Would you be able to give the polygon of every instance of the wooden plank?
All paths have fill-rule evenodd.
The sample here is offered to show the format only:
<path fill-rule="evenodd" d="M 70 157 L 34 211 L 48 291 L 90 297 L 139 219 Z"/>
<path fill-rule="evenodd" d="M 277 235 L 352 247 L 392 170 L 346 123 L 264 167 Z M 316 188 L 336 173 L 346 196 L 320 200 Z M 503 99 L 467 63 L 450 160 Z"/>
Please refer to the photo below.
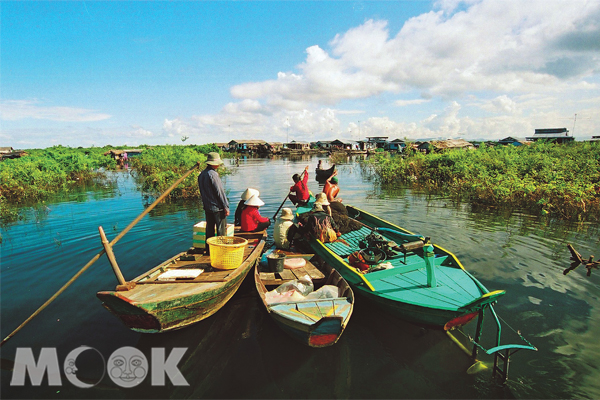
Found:
<path fill-rule="evenodd" d="M 294 275 L 290 270 L 286 269 L 285 269 L 280 273 L 279 274 L 284 281 L 296 279 Z"/>
<path fill-rule="evenodd" d="M 325 275 L 319 270 L 310 262 L 307 262 L 307 264 L 305 268 L 311 278 L 311 279 L 315 280 L 324 279 Z"/>

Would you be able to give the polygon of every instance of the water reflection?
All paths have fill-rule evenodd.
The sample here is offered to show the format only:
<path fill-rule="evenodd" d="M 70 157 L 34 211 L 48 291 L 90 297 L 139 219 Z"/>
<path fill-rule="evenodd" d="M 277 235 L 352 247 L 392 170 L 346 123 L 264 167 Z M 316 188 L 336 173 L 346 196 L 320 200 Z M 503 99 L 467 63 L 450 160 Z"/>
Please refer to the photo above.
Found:
<path fill-rule="evenodd" d="M 2 358 L 14 358 L 15 347 L 53 347 L 63 356 L 80 344 L 97 348 L 106 358 L 120 346 L 135 346 L 148 355 L 153 347 L 188 347 L 180 368 L 190 387 L 152 387 L 149 382 L 128 390 L 115 387 L 108 379 L 85 392 L 66 383 L 59 389 L 48 387 L 10 387 L 11 372 L 2 371 L 2 393 L 5 398 L 91 398 L 95 397 L 168 398 L 511 398 L 600 398 L 599 349 L 600 317 L 600 272 L 586 278 L 583 266 L 563 276 L 570 256 L 565 243 L 571 243 L 584 257 L 599 252 L 600 224 L 573 224 L 534 217 L 522 213 L 473 207 L 435 195 L 416 192 L 406 188 L 380 187 L 355 163 L 338 165 L 341 193 L 345 203 L 352 204 L 410 230 L 431 236 L 434 242 L 455 253 L 468 270 L 491 290 L 502 289 L 508 291 L 495 308 L 507 325 L 503 335 L 513 339 L 519 331 L 540 349 L 536 352 L 520 352 L 514 356 L 508 385 L 495 386 L 486 374 L 466 375 L 470 362 L 442 333 L 422 330 L 388 316 L 358 299 L 352 319 L 339 343 L 328 349 L 310 349 L 293 341 L 273 324 L 261 307 L 251 280 L 246 280 L 232 300 L 214 316 L 190 328 L 162 335 L 141 335 L 128 330 L 101 306 L 94 293 L 115 287 L 116 281 L 107 261 L 103 257 L 48 308 L 2 348 Z M 114 184 L 92 192 L 73 193 L 66 201 L 48 202 L 25 220 L 2 228 L 1 260 L 1 333 L 4 337 L 101 249 L 97 228 L 102 225 L 111 240 L 150 204 L 137 192 L 133 177 L 125 171 L 115 174 Z M 115 246 L 116 257 L 127 279 L 131 279 L 191 244 L 191 226 L 205 216 L 197 201 L 160 204 Z M 265 203 L 260 214 L 272 217 L 292 184 L 291 176 L 308 166 L 312 176 L 319 158 L 328 163 L 327 157 L 300 156 L 293 158 L 277 156 L 270 159 L 244 158 L 227 166 L 231 173 L 223 178 L 233 210 L 246 187 L 258 188 Z M 311 176 L 308 187 L 315 193 L 323 188 Z M 489 318 L 485 321 L 487 333 L 494 322 Z M 90 365 L 89 377 L 97 376 Z"/>

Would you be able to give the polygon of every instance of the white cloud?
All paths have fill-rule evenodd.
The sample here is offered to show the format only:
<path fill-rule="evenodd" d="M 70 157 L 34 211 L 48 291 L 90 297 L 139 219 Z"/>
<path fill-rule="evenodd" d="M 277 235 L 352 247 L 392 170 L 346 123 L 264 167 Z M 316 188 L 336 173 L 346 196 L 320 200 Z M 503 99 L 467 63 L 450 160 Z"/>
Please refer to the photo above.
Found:
<path fill-rule="evenodd" d="M 111 115 L 97 112 L 96 110 L 92 110 L 81 108 L 56 106 L 50 107 L 40 106 L 38 100 L 5 100 L 0 103 L 0 117 L 2 120 L 15 121 L 29 118 L 43 120 L 48 120 L 64 122 L 89 122 L 105 120 L 111 118 Z"/>
<path fill-rule="evenodd" d="M 394 102 L 394 105 L 401 107 L 412 105 L 417 105 L 425 103 L 429 101 L 431 101 L 427 99 L 415 99 L 411 100 L 398 100 Z"/>

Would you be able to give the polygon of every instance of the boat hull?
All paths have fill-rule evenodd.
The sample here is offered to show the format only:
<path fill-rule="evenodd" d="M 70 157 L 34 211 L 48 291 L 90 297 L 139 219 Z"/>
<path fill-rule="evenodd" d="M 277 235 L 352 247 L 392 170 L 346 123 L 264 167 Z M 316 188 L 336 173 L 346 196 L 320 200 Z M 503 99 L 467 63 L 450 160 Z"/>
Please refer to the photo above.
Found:
<path fill-rule="evenodd" d="M 208 318 L 222 308 L 236 292 L 249 272 L 255 265 L 264 247 L 266 234 L 260 233 L 263 237 L 257 240 L 248 253 L 243 263 L 236 270 L 215 272 L 215 277 L 202 282 L 144 282 L 157 275 L 167 268 L 181 263 L 186 266 L 185 261 L 179 261 L 189 253 L 180 253 L 132 281 L 135 285 L 130 290 L 120 291 L 103 291 L 97 293 L 97 297 L 101 300 L 104 307 L 123 322 L 131 330 L 143 333 L 160 333 L 183 328 Z M 200 265 L 210 265 L 207 259 L 200 258 Z M 207 273 L 199 276 L 203 278 L 211 276 Z"/>
<path fill-rule="evenodd" d="M 328 347 L 338 342 L 349 321 L 353 311 L 354 295 L 349 285 L 338 272 L 330 268 L 325 271 L 328 275 L 324 284 L 337 286 L 340 297 L 335 299 L 326 299 L 310 301 L 302 301 L 272 304 L 268 304 L 265 296 L 268 290 L 265 284 L 272 288 L 277 287 L 262 279 L 257 263 L 254 274 L 256 288 L 263 305 L 275 323 L 292 338 L 304 344 L 314 348 Z M 305 271 L 294 271 L 297 276 L 303 275 Z M 292 273 L 288 270 L 287 275 L 293 279 Z"/>
<path fill-rule="evenodd" d="M 356 268 L 350 266 L 346 254 L 335 254 L 341 245 L 325 244 L 315 239 L 310 239 L 308 243 L 311 249 L 332 267 L 336 268 L 357 294 L 386 311 L 408 322 L 425 327 L 439 329 L 463 325 L 473 320 L 485 306 L 494 302 L 496 298 L 505 293 L 501 291 L 490 293 L 485 287 L 467 272 L 453 254 L 435 245 L 435 266 L 438 276 L 438 284 L 434 287 L 428 287 L 425 261 L 422 255 L 408 255 L 408 261 L 402 262 L 402 256 L 390 261 L 395 265 L 393 269 L 365 274 L 360 273 Z M 357 209 L 348 206 L 349 215 L 360 215 L 362 221 L 369 229 L 375 227 L 391 229 L 407 234 L 410 232 Z M 359 250 L 357 247 L 347 251 Z M 398 237 L 392 239 L 399 241 Z"/>

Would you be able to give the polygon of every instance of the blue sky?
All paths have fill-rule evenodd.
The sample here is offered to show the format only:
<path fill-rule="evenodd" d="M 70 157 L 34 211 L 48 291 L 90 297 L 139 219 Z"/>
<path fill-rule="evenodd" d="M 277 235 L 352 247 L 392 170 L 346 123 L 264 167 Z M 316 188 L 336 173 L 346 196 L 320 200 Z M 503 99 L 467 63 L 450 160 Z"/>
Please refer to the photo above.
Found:
<path fill-rule="evenodd" d="M 296 140 L 364 139 L 367 135 L 414 139 L 431 138 L 499 139 L 508 136 L 531 136 L 535 128 L 566 127 L 572 131 L 577 116 L 574 134 L 578 140 L 600 134 L 600 1 L 443 0 L 438 2 L 418 1 L 289 1 L 85 2 L 79 1 L 1 2 L 0 147 L 37 148 L 56 145 L 79 146 L 178 144 L 223 142 L 233 139 Z"/>

